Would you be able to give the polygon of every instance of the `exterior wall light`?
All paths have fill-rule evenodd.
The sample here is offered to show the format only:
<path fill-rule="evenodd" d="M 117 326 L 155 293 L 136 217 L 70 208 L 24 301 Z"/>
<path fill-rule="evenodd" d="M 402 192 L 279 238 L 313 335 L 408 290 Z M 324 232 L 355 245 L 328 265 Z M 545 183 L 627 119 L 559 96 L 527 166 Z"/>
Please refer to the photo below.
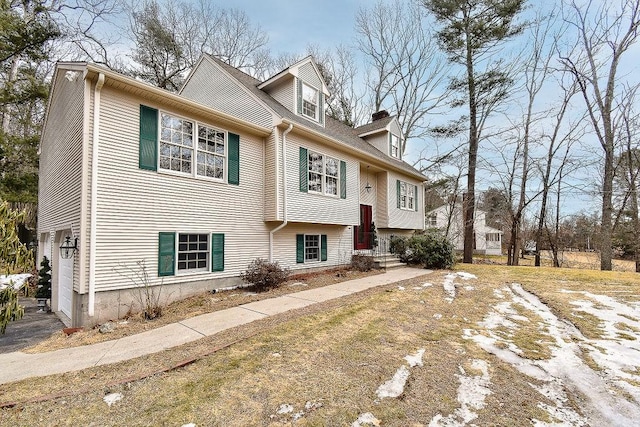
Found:
<path fill-rule="evenodd" d="M 68 259 L 72 258 L 74 254 L 77 249 L 78 237 L 74 238 L 73 244 L 70 236 L 66 236 L 64 241 L 60 247 L 61 255 L 62 259 Z"/>

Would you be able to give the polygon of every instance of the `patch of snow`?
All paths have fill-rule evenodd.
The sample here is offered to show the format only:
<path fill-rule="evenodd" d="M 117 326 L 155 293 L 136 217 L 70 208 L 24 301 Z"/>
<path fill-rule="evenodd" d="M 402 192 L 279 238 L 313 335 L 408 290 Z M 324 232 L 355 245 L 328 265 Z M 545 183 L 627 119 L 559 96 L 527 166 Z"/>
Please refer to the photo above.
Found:
<path fill-rule="evenodd" d="M 478 277 L 473 274 L 465 272 L 459 272 L 456 275 L 464 280 L 477 279 L 477 278 Z"/>
<path fill-rule="evenodd" d="M 552 416 L 562 421 L 566 425 L 580 426 L 585 424 L 596 425 L 623 426 L 633 425 L 640 417 L 640 394 L 638 388 L 620 380 L 626 375 L 632 374 L 622 372 L 621 365 L 638 367 L 640 363 L 640 351 L 634 350 L 630 351 L 628 341 L 625 345 L 609 340 L 590 340 L 585 337 L 572 324 L 557 318 L 546 305 L 534 295 L 526 291 L 517 283 L 502 291 L 509 293 L 513 302 L 523 306 L 541 318 L 546 332 L 554 342 L 551 348 L 551 358 L 546 360 L 532 360 L 519 356 L 511 342 L 508 348 L 502 348 L 497 343 L 504 345 L 506 341 L 492 331 L 496 326 L 508 324 L 510 311 L 503 303 L 498 304 L 494 309 L 480 324 L 487 328 L 488 336 L 465 330 L 464 337 L 473 340 L 488 352 L 511 364 L 521 372 L 539 380 L 556 383 L 577 390 L 586 396 L 582 411 L 586 417 L 573 414 L 565 407 L 561 398 L 551 399 L 548 389 L 536 389 L 542 394 L 553 401 L 555 406 L 541 404 Z M 595 372 L 580 358 L 583 351 L 588 351 L 594 361 L 606 369 Z M 635 398 L 636 402 L 627 400 L 618 391 L 620 387 Z"/>
<path fill-rule="evenodd" d="M 123 399 L 123 395 L 120 393 L 111 393 L 103 397 L 104 402 L 110 407 L 115 403 Z"/>
<path fill-rule="evenodd" d="M 422 361 L 425 351 L 425 349 L 420 349 L 414 354 L 416 355 L 408 355 L 404 358 L 408 363 L 410 367 L 420 366 L 424 366 Z"/>
<path fill-rule="evenodd" d="M 404 391 L 404 387 L 408 378 L 410 373 L 406 366 L 404 365 L 399 368 L 391 379 L 383 384 L 384 385 L 379 386 L 376 392 L 377 395 L 380 399 L 390 397 L 395 398 L 401 395 Z"/>
<path fill-rule="evenodd" d="M 470 291 L 474 290 L 475 288 L 474 286 L 468 285 L 464 287 L 465 290 Z"/>
<path fill-rule="evenodd" d="M 308 284 L 301 282 L 295 282 L 291 284 L 288 286 L 293 287 L 297 287 L 301 286 L 303 287 L 308 286 Z"/>
<path fill-rule="evenodd" d="M 434 285 L 431 283 L 427 282 L 422 285 L 423 288 L 431 287 Z"/>
<path fill-rule="evenodd" d="M 196 427 L 196 424 L 194 423 L 187 423 L 189 424 L 185 424 L 180 427 Z"/>
<path fill-rule="evenodd" d="M 271 354 L 272 357 L 276 357 L 277 358 L 281 357 L 281 354 L 277 352 L 275 352 Z"/>
<path fill-rule="evenodd" d="M 446 417 L 438 414 L 429 422 L 429 427 L 452 426 L 464 426 L 478 417 L 476 411 L 484 408 L 486 396 L 492 393 L 489 388 L 491 383 L 488 371 L 488 366 L 487 361 L 476 359 L 471 362 L 471 368 L 481 372 L 481 376 L 468 376 L 461 365 L 459 367 L 461 374 L 457 376 L 460 382 L 457 399 L 461 406 L 454 411 L 454 413 Z"/>
<path fill-rule="evenodd" d="M 310 411 L 318 409 L 322 407 L 324 403 L 320 402 L 316 402 L 308 401 L 305 404 L 305 410 Z"/>
<path fill-rule="evenodd" d="M 422 290 L 423 288 L 419 286 L 415 286 L 417 287 L 414 287 L 411 289 L 416 290 Z"/>
<path fill-rule="evenodd" d="M 292 413 L 294 409 L 292 405 L 288 404 L 281 404 L 278 409 L 276 413 L 279 415 L 285 414 Z"/>
<path fill-rule="evenodd" d="M 401 286 L 398 286 L 398 290 L 403 291 L 405 290 L 405 287 Z"/>
<path fill-rule="evenodd" d="M 24 273 L 22 274 L 0 275 L 0 291 L 7 287 L 12 286 L 16 291 L 20 289 L 32 275 L 28 273 Z"/>
<path fill-rule="evenodd" d="M 304 414 L 303 410 L 292 415 L 292 419 L 293 421 L 297 421 L 298 420 L 304 416 Z"/>
<path fill-rule="evenodd" d="M 440 319 L 442 318 L 442 314 L 437 313 L 433 315 L 433 318 Z"/>
<path fill-rule="evenodd" d="M 360 414 L 357 420 L 353 423 L 352 422 L 352 427 L 364 427 L 365 425 L 380 426 L 380 420 L 379 420 L 371 413 L 367 412 L 367 413 Z"/>
<path fill-rule="evenodd" d="M 454 279 L 456 278 L 456 274 L 447 274 L 444 279 L 443 284 L 444 290 L 448 296 L 449 297 L 445 297 L 445 300 L 450 303 L 452 303 L 455 298 L 456 292 L 455 293 L 455 288 Z"/>

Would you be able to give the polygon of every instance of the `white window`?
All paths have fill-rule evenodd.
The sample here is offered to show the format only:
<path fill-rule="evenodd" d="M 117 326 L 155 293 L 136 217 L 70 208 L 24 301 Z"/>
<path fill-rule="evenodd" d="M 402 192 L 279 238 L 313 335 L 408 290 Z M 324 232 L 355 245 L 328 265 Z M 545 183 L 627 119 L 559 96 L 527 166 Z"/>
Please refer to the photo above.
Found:
<path fill-rule="evenodd" d="M 500 240 L 500 234 L 498 233 L 487 233 L 486 236 L 486 241 L 491 242 L 499 242 Z"/>
<path fill-rule="evenodd" d="M 391 151 L 390 155 L 393 157 L 398 158 L 400 157 L 400 152 L 399 139 L 397 135 L 391 134 Z"/>
<path fill-rule="evenodd" d="M 434 213 L 434 214 L 429 215 L 427 219 L 427 223 L 428 227 L 437 227 L 437 214 Z"/>
<path fill-rule="evenodd" d="M 187 272 L 204 271 L 209 271 L 209 234 L 178 234 L 178 261 L 177 265 L 179 271 Z"/>
<path fill-rule="evenodd" d="M 165 113 L 161 113 L 159 151 L 159 169 L 167 170 L 196 176 L 200 176 L 223 180 L 225 176 L 226 154 L 226 133 L 203 124 L 200 124 Z M 197 129 L 197 144 L 194 144 L 194 129 Z M 194 167 L 194 157 L 197 161 Z"/>
<path fill-rule="evenodd" d="M 304 258 L 305 262 L 320 261 L 320 241 L 321 243 L 320 235 L 305 235 Z"/>
<path fill-rule="evenodd" d="M 415 202 L 416 186 L 402 181 L 400 181 L 400 208 L 407 210 L 415 210 Z"/>
<path fill-rule="evenodd" d="M 318 112 L 318 103 L 319 91 L 303 83 L 302 86 L 302 113 L 306 116 L 315 120 L 319 119 L 318 118 L 317 114 Z"/>
<path fill-rule="evenodd" d="M 308 191 L 334 196 L 338 196 L 339 170 L 339 160 L 316 152 L 308 151 Z"/>

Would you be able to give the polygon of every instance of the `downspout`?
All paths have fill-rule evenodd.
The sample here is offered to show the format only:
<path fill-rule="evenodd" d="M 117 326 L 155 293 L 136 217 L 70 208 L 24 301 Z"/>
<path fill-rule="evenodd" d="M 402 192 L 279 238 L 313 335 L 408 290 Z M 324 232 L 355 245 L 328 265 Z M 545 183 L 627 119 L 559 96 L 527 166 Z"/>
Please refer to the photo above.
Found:
<path fill-rule="evenodd" d="M 88 316 L 93 318 L 95 310 L 95 280 L 96 258 L 97 214 L 98 171 L 98 154 L 99 156 L 98 143 L 100 126 L 100 106 L 101 90 L 105 81 L 105 75 L 100 72 L 94 91 L 93 125 L 92 150 L 92 171 L 91 188 L 90 239 L 89 244 L 90 248 L 89 261 L 89 284 L 88 307 Z"/>
<path fill-rule="evenodd" d="M 283 202 L 283 222 L 279 226 L 269 232 L 269 262 L 273 262 L 273 237 L 275 233 L 285 227 L 288 223 L 287 218 L 287 197 L 286 174 L 286 137 L 289 132 L 293 129 L 293 124 L 289 124 L 289 126 L 282 134 L 282 180 Z"/>

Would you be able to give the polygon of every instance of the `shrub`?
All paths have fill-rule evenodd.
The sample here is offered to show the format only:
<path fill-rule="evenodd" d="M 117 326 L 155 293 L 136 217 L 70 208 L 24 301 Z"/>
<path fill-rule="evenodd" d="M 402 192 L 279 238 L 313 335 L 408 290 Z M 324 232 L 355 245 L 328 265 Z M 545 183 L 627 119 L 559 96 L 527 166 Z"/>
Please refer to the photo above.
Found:
<path fill-rule="evenodd" d="M 246 271 L 239 275 L 244 282 L 252 284 L 257 291 L 264 291 L 276 287 L 287 279 L 290 274 L 290 269 L 281 267 L 278 262 L 270 262 L 259 258 L 252 261 L 248 266 Z"/>
<path fill-rule="evenodd" d="M 406 252 L 406 244 L 407 240 L 405 237 L 395 236 L 391 236 L 389 243 L 389 249 L 390 253 L 401 256 Z"/>
<path fill-rule="evenodd" d="M 452 243 L 444 236 L 436 230 L 428 230 L 424 232 L 420 232 L 415 234 L 405 242 L 406 246 L 404 252 L 398 254 L 401 260 L 410 264 L 419 264 L 427 268 L 443 269 L 450 268 L 454 263 L 454 248 Z"/>
<path fill-rule="evenodd" d="M 358 271 L 364 272 L 369 271 L 375 268 L 375 264 L 374 260 L 372 256 L 362 255 L 353 255 L 351 262 L 351 268 Z"/>
<path fill-rule="evenodd" d="M 38 277 L 37 289 L 35 295 L 36 298 L 40 298 L 51 299 L 51 269 L 49 261 L 46 255 L 40 263 L 41 268 L 38 272 L 39 279 Z"/>

